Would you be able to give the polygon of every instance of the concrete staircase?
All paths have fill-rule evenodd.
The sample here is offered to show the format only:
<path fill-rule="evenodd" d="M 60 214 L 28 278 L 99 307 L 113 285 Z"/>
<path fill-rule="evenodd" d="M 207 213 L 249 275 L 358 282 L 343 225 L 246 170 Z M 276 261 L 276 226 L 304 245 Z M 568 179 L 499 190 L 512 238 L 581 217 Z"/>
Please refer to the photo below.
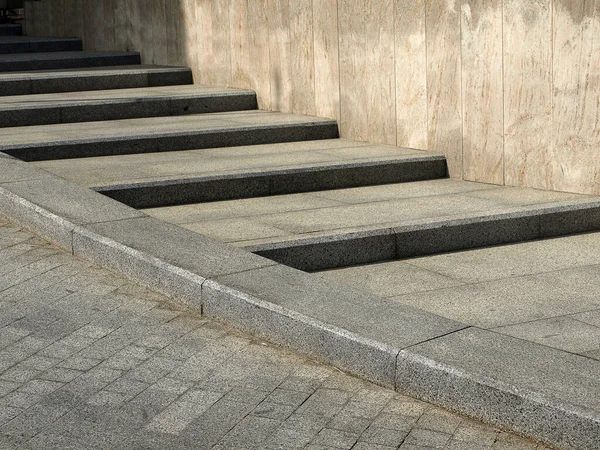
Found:
<path fill-rule="evenodd" d="M 0 184 L 3 212 L 67 248 L 201 309 L 207 314 L 326 361 L 371 380 L 566 448 L 599 448 L 600 416 L 589 395 L 600 391 L 592 360 L 483 330 L 455 320 L 407 306 L 300 271 L 317 271 L 573 234 L 600 229 L 600 198 L 497 186 L 447 179 L 444 157 L 426 152 L 339 139 L 335 120 L 258 110 L 254 92 L 192 85 L 190 69 L 139 65 L 139 55 L 131 52 L 83 52 L 78 39 L 0 38 L 0 150 L 4 153 Z M 559 384 L 567 372 L 585 386 L 583 393 Z M 549 359 L 561 367 L 557 374 L 534 380 Z M 521 368 L 515 355 L 527 359 L 528 368 Z"/>

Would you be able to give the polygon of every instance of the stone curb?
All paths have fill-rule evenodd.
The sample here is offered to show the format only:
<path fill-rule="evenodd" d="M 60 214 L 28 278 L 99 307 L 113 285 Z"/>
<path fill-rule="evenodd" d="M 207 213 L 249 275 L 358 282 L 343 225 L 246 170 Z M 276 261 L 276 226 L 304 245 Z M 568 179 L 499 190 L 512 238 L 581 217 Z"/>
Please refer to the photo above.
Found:
<path fill-rule="evenodd" d="M 122 274 L 182 301 L 210 317 L 230 322 L 235 326 L 331 364 L 369 380 L 565 449 L 600 449 L 600 385 L 596 365 L 586 358 L 457 323 L 425 312 L 392 304 L 383 299 L 338 285 L 200 236 L 194 238 L 184 233 L 178 239 L 186 241 L 186 251 L 198 244 L 199 252 L 182 255 L 183 250 L 176 249 L 172 255 L 154 253 L 164 242 L 128 245 L 112 237 L 144 225 L 153 228 L 161 223 L 109 199 L 97 199 L 103 208 L 111 201 L 115 209 L 112 221 L 103 222 L 96 216 L 85 217 L 80 203 L 89 200 L 80 198 L 82 187 L 69 182 L 73 190 L 60 193 L 71 197 L 61 201 L 20 197 L 18 192 L 28 180 L 51 187 L 65 182 L 39 169 L 0 154 L 0 206 L 2 213 L 32 231 L 80 256 Z M 6 181 L 5 172 L 14 172 L 14 165 L 23 169 L 18 181 Z M 57 213 L 52 203 L 72 205 L 73 211 Z M 236 267 L 226 264 L 215 267 L 221 256 L 226 261 L 244 260 Z M 189 267 L 172 261 L 189 259 L 190 254 L 196 255 Z M 104 197 L 88 189 L 87 195 Z M 208 269 L 202 274 L 195 266 Z M 401 325 L 390 326 L 385 319 Z"/>

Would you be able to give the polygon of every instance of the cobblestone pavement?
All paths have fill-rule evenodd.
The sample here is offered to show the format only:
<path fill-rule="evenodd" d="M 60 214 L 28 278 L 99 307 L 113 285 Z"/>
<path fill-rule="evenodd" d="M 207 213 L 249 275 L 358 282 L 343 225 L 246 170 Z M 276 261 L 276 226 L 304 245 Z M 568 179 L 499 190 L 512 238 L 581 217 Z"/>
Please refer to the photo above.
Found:
<path fill-rule="evenodd" d="M 77 259 L 0 218 L 0 449 L 299 449 L 398 449 L 541 449 L 545 447 L 357 379 L 182 310 L 159 295 Z"/>

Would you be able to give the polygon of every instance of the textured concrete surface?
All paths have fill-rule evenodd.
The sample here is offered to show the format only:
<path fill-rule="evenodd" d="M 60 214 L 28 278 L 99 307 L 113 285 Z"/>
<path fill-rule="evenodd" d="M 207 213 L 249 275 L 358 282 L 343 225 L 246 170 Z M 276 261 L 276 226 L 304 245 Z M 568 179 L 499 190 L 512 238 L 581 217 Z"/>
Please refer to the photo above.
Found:
<path fill-rule="evenodd" d="M 80 124 L 60 124 L 27 127 L 27 133 L 22 133 L 19 127 L 0 129 L 1 151 L 28 161 L 139 153 L 146 153 L 200 148 L 223 147 L 309 140 L 333 139 L 338 137 L 337 123 L 333 120 L 314 117 L 255 110 L 251 111 L 218 113 L 172 117 L 159 117 L 92 122 L 83 128 Z"/>
<path fill-rule="evenodd" d="M 81 449 L 128 448 L 301 449 L 410 450 L 423 449 L 542 450 L 546 447 L 351 377 L 182 310 L 167 299 L 58 250 L 0 218 L 0 444 L 3 449 Z"/>
<path fill-rule="evenodd" d="M 140 64 L 140 58 L 139 53 L 133 52 L 92 52 L 76 51 L 74 52 L 66 51 L 61 52 L 22 53 L 14 54 L 0 54 L 0 72 L 11 72 L 33 70 L 44 70 L 87 67 L 127 65 Z"/>
<path fill-rule="evenodd" d="M 390 159 L 409 158 L 428 154 L 417 150 L 396 148 L 392 146 L 376 145 L 341 139 L 325 139 L 327 140 L 293 142 L 259 145 L 166 152 L 143 155 L 125 155 L 79 159 L 34 162 L 36 165 L 59 176 L 90 187 L 100 187 L 141 182 L 162 181 L 231 174 L 261 173 L 268 170 L 298 167 L 312 167 L 318 164 L 331 164 L 335 162 L 348 162 L 372 159 L 383 161 Z"/>
<path fill-rule="evenodd" d="M 380 145 L 373 145 L 337 139 L 213 149 L 179 151 L 138 155 L 125 155 L 35 162 L 37 166 L 64 178 L 92 187 L 103 194 L 136 208 L 144 208 L 255 197 L 322 190 L 405 182 L 442 178 L 446 176 L 445 160 L 441 157 L 416 150 Z"/>
<path fill-rule="evenodd" d="M 600 233 L 585 234 L 530 242 L 367 265 L 321 272 L 320 276 L 395 300 L 402 304 L 415 306 L 458 321 L 558 349 L 598 359 L 600 348 L 600 320 L 594 318 L 600 317 L 600 285 L 598 278 L 600 271 Z"/>
<path fill-rule="evenodd" d="M 0 36 L 0 54 L 13 53 L 27 53 L 71 51 L 82 51 L 82 40 L 78 38 L 33 37 L 29 36 Z"/>
<path fill-rule="evenodd" d="M 500 187 L 449 179 L 416 182 L 276 196 L 145 209 L 147 214 L 249 250 L 266 257 L 302 270 L 317 270 L 501 244 L 600 229 L 600 204 L 597 197 L 563 193 L 540 193 L 532 189 Z M 325 199 L 336 203 L 329 205 L 314 203 L 314 199 Z M 300 206 L 299 199 L 306 199 L 304 207 Z"/>
<path fill-rule="evenodd" d="M 255 93 L 251 91 L 192 85 L 187 86 L 151 87 L 142 88 L 30 95 L 25 98 L 21 95 L 0 97 L 0 127 L 24 126 L 136 118 L 246 110 L 257 108 Z"/>
<path fill-rule="evenodd" d="M 0 96 L 28 95 L 35 94 L 111 89 L 134 88 L 153 86 L 184 85 L 193 83 L 191 70 L 186 67 L 175 67 L 144 65 L 134 65 L 132 66 L 119 66 L 47 70 L 20 72 L 0 72 Z"/>

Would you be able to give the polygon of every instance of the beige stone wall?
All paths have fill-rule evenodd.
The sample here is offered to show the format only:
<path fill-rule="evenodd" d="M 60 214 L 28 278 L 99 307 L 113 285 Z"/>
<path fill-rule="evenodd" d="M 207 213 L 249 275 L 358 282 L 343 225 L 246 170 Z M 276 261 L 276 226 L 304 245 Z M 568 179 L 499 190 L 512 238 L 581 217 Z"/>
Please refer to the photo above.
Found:
<path fill-rule="evenodd" d="M 45 0 L 28 4 L 28 28 L 33 34 L 83 35 L 87 49 L 128 49 L 141 51 L 145 63 L 184 64 L 193 67 L 196 82 L 256 89 L 262 108 L 338 118 L 343 137 L 445 152 L 452 176 L 492 183 L 600 194 L 600 0 Z"/>

